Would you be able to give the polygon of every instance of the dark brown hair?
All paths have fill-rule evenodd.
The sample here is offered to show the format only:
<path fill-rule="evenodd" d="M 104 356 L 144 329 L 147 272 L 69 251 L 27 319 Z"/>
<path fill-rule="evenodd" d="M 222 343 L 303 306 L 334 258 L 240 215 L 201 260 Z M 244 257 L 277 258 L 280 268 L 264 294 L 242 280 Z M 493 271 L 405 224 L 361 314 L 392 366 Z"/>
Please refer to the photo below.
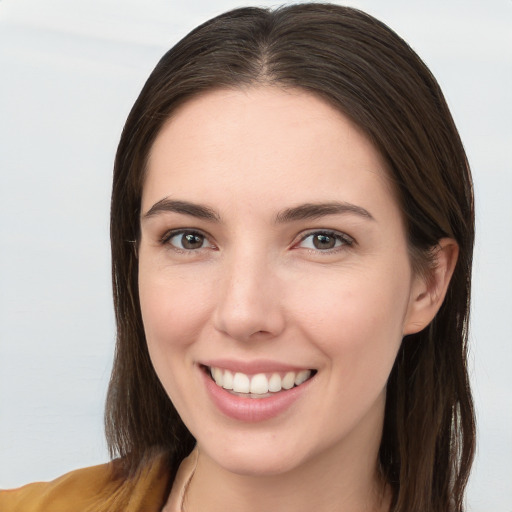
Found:
<path fill-rule="evenodd" d="M 115 160 L 111 216 L 111 231 L 114 297 L 117 323 L 117 348 L 106 408 L 106 434 L 112 456 L 123 456 L 125 477 L 132 476 L 148 454 L 155 450 L 166 451 L 172 473 L 195 443 L 159 382 L 148 355 L 139 304 L 137 284 L 137 260 L 132 241 L 138 239 L 141 196 L 146 160 L 157 133 L 179 104 L 212 88 L 234 88 L 261 84 L 300 88 L 323 98 L 354 121 L 365 132 L 386 159 L 406 224 L 412 263 L 416 271 L 424 270 L 432 260 L 432 250 L 443 236 L 455 239 L 461 251 L 445 301 L 433 322 L 427 328 L 404 339 L 389 379 L 383 435 L 379 454 L 381 467 L 393 491 L 392 511 L 398 512 L 423 511 L 438 512 L 461 511 L 464 491 L 474 452 L 474 414 L 466 366 L 470 285 L 474 231 L 474 218 L 471 176 L 463 146 L 439 86 L 427 67 L 403 40 L 381 22 L 358 10 L 327 4 L 301 4 L 274 9 L 240 8 L 212 19 L 192 31 L 162 58 L 146 83 L 126 122 Z"/>

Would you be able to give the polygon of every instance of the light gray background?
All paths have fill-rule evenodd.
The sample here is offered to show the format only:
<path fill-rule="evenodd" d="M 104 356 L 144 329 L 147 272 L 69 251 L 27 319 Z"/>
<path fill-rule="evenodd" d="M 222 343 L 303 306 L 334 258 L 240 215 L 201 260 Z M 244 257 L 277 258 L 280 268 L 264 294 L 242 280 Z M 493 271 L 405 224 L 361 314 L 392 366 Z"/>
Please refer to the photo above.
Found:
<path fill-rule="evenodd" d="M 126 116 L 146 78 L 164 51 L 199 23 L 227 9 L 247 4 L 244 0 L 190 1 L 138 0 L 2 0 L 0 8 L 0 487 L 17 486 L 30 481 L 51 479 L 71 469 L 108 460 L 102 430 L 102 409 L 112 359 L 114 331 L 110 286 L 108 223 L 111 171 L 114 152 Z M 477 202 L 477 238 L 472 329 L 472 376 L 479 423 L 478 454 L 468 493 L 469 510 L 476 512 L 511 512 L 512 506 L 512 340 L 510 322 L 512 314 L 512 152 L 512 1 L 508 0 L 354 0 L 348 3 L 380 18 L 404 37 L 428 64 L 442 86 L 462 136 L 473 168 Z M 258 5 L 271 6 L 277 2 L 259 1 Z"/>

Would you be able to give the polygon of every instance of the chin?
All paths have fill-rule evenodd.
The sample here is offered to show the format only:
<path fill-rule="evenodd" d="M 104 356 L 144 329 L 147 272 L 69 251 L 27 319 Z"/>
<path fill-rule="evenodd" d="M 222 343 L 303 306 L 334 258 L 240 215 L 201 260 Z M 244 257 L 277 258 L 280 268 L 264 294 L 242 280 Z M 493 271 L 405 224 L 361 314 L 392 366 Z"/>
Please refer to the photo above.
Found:
<path fill-rule="evenodd" d="M 243 476 L 257 476 L 262 477 L 280 475 L 292 471 L 301 465 L 301 461 L 292 456 L 290 457 L 283 453 L 272 449 L 273 453 L 251 452 L 246 452 L 244 449 L 244 453 L 238 452 L 228 454 L 222 459 L 216 462 L 229 472 Z"/>
<path fill-rule="evenodd" d="M 260 432 L 256 435 L 251 435 L 246 432 L 231 436 L 227 435 L 223 441 L 212 437 L 204 445 L 198 440 L 199 451 L 205 454 L 217 465 L 232 473 L 245 476 L 270 476 L 288 473 L 300 467 L 307 460 L 314 455 L 308 453 L 307 444 L 289 436 L 289 432 L 286 440 L 274 432 L 269 431 L 265 433 Z M 298 448 L 302 445 L 302 449 Z"/>

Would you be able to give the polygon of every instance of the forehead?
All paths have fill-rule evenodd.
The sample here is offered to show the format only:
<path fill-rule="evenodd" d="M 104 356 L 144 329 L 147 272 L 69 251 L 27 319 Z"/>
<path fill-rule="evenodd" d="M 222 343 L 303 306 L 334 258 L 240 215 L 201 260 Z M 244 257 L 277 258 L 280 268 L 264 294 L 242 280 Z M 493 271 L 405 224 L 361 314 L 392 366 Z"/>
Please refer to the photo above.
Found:
<path fill-rule="evenodd" d="M 270 204 L 277 199 L 300 203 L 309 201 L 361 199 L 376 192 L 394 202 L 392 190 L 383 158 L 363 132 L 344 115 L 321 98 L 299 89 L 285 89 L 267 86 L 244 89 L 222 89 L 205 93 L 183 104 L 164 125 L 154 143 L 149 156 L 143 195 L 143 211 L 163 197 L 180 195 L 193 190 L 193 194 L 209 201 L 223 201 L 227 191 L 242 197 L 247 201 L 261 201 L 261 192 L 265 191 L 265 203 Z"/>

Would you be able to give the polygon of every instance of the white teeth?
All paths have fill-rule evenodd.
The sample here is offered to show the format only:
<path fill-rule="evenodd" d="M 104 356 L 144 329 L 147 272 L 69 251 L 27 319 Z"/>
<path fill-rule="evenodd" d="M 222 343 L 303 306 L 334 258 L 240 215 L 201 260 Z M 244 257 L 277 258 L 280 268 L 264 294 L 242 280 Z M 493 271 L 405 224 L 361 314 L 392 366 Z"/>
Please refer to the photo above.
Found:
<path fill-rule="evenodd" d="M 268 391 L 273 392 L 277 392 L 281 391 L 282 387 L 280 374 L 274 373 L 270 378 L 268 382 Z"/>
<path fill-rule="evenodd" d="M 252 377 L 240 372 L 234 373 L 230 371 L 215 367 L 210 367 L 210 373 L 213 379 L 219 387 L 238 393 L 257 395 L 267 395 L 269 392 L 276 393 L 282 390 L 288 390 L 303 383 L 311 377 L 311 370 L 302 370 L 298 372 L 287 372 L 284 374 L 274 373 L 270 374 L 260 373 L 252 376 Z"/>
<path fill-rule="evenodd" d="M 229 390 L 233 389 L 233 381 L 234 377 L 232 373 L 228 370 L 225 370 L 224 373 L 222 387 L 225 389 Z"/>
<path fill-rule="evenodd" d="M 248 376 L 242 373 L 237 372 L 234 376 L 233 381 L 233 391 L 240 393 L 250 393 L 250 381 Z"/>
<path fill-rule="evenodd" d="M 301 384 L 307 380 L 310 376 L 312 371 L 308 370 L 301 370 L 296 376 L 294 382 L 297 386 Z"/>
<path fill-rule="evenodd" d="M 282 380 L 282 388 L 287 390 L 292 388 L 294 386 L 295 382 L 295 376 L 296 376 L 294 372 L 288 372 L 284 377 Z"/>
<path fill-rule="evenodd" d="M 266 394 L 269 390 L 269 383 L 267 377 L 263 374 L 258 374 L 253 376 L 251 380 L 250 391 L 252 393 L 261 394 Z"/>
<path fill-rule="evenodd" d="M 218 385 L 222 387 L 223 379 L 223 371 L 219 368 L 212 368 L 212 376 L 216 383 Z"/>

